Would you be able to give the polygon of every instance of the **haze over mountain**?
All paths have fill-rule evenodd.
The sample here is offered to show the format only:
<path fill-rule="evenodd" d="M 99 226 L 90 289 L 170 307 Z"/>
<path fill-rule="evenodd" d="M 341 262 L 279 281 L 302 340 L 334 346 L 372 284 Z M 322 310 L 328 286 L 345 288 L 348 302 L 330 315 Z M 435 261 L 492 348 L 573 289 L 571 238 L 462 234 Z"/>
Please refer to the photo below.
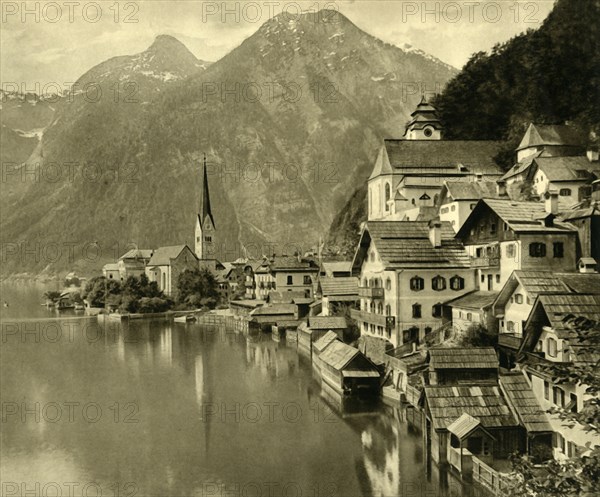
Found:
<path fill-rule="evenodd" d="M 422 52 L 389 45 L 365 33 L 338 12 L 322 11 L 291 21 L 282 15 L 274 17 L 224 58 L 210 65 L 197 60 L 184 46 L 172 37 L 160 36 L 148 50 L 137 55 L 110 59 L 87 72 L 75 85 L 72 98 L 65 99 L 29 162 L 42 170 L 50 163 L 76 163 L 76 174 L 53 181 L 30 182 L 23 193 L 2 216 L 2 238 L 4 242 L 74 243 L 76 263 L 63 256 L 57 261 L 17 256 L 7 257 L 4 272 L 99 268 L 100 263 L 117 257 L 130 242 L 142 247 L 193 242 L 193 228 L 199 195 L 201 154 L 208 154 L 211 201 L 222 248 L 216 256 L 226 261 L 242 255 L 242 244 L 254 255 L 296 247 L 307 250 L 324 233 L 341 205 L 369 173 L 372 156 L 384 136 L 401 136 L 407 117 L 421 97 L 421 88 L 438 91 L 457 71 Z M 96 241 L 102 249 L 102 260 L 89 260 L 79 248 Z"/>

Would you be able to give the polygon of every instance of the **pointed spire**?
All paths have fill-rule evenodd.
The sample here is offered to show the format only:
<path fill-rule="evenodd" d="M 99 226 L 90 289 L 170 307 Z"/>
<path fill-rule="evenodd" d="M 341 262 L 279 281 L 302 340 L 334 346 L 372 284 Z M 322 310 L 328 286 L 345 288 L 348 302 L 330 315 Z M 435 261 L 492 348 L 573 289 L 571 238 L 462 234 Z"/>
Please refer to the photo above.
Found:
<path fill-rule="evenodd" d="M 208 181 L 207 166 L 206 154 L 204 154 L 203 165 L 203 173 L 202 180 L 201 195 L 199 217 L 200 223 L 202 227 L 208 215 L 214 227 L 214 221 L 211 210 Z"/>

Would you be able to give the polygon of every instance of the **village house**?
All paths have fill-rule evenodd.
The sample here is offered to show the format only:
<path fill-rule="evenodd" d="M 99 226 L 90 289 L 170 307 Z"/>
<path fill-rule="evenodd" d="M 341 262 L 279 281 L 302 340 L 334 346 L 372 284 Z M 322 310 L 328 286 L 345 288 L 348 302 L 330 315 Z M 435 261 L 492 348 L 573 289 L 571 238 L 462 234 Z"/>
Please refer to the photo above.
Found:
<path fill-rule="evenodd" d="M 378 154 L 371 174 L 368 181 L 368 220 L 429 220 L 436 216 L 438 199 L 444 180 L 495 180 L 500 178 L 502 174 L 501 170 L 494 160 L 500 149 L 501 142 L 489 141 L 444 140 L 442 126 L 434 107 L 423 99 L 411 115 L 411 121 L 407 124 L 403 139 L 386 139 Z"/>
<path fill-rule="evenodd" d="M 126 280 L 129 276 L 138 277 L 145 273 L 145 269 L 152 256 L 153 250 L 149 249 L 131 249 L 120 257 L 117 263 L 119 269 L 120 277 L 122 281 Z"/>
<path fill-rule="evenodd" d="M 344 341 L 344 334 L 349 325 L 343 316 L 309 316 L 298 328 L 298 335 L 297 337 L 299 350 L 302 349 L 306 352 L 312 351 L 312 344 L 330 331 L 335 333 L 339 340 Z"/>
<path fill-rule="evenodd" d="M 474 291 L 445 303 L 445 307 L 449 309 L 450 319 L 455 336 L 462 336 L 471 328 L 478 325 L 486 330 L 491 334 L 497 333 L 497 321 L 493 311 L 492 306 L 499 292 Z"/>
<path fill-rule="evenodd" d="M 329 316 L 338 308 L 347 306 L 351 308 L 358 308 L 360 303 L 360 298 L 358 294 L 358 278 L 354 277 L 320 277 L 316 294 L 321 300 L 322 308 L 321 314 L 325 316 Z"/>
<path fill-rule="evenodd" d="M 160 290 L 169 296 L 175 296 L 177 289 L 177 285 L 179 277 L 185 270 L 194 270 L 198 268 L 199 262 L 193 251 L 186 245 L 178 245 L 176 246 L 160 247 L 155 250 L 145 269 L 146 275 L 151 282 L 156 282 Z"/>
<path fill-rule="evenodd" d="M 325 349 L 319 353 L 321 378 L 324 382 L 340 395 L 377 395 L 380 390 L 380 373 L 376 366 L 364 355 L 357 349 L 340 341 L 334 340 Z"/>
<path fill-rule="evenodd" d="M 577 258 L 593 259 L 595 266 L 594 271 L 598 270 L 597 264 L 600 262 L 600 208 L 598 203 L 593 203 L 588 206 L 561 212 L 559 217 L 562 221 L 570 223 L 578 230 L 579 236 L 579 241 L 577 249 Z"/>
<path fill-rule="evenodd" d="M 254 270 L 255 289 L 255 294 L 257 299 L 266 300 L 271 290 L 276 290 L 277 287 L 274 275 L 270 271 L 269 263 L 268 259 L 264 259 Z"/>
<path fill-rule="evenodd" d="M 351 271 L 352 261 L 325 261 L 321 263 L 321 269 L 320 276 L 329 278 L 350 277 L 351 275 Z"/>
<path fill-rule="evenodd" d="M 351 315 L 358 322 L 362 337 L 384 340 L 389 349 L 413 342 L 421 343 L 427 334 L 442 326 L 442 307 L 444 302 L 476 289 L 475 274 L 470 267 L 468 255 L 461 243 L 455 237 L 449 222 L 368 221 L 364 226 L 353 262 L 353 274 L 359 277 L 361 303 L 360 310 L 351 310 Z M 367 345 L 367 353 L 372 357 Z"/>
<path fill-rule="evenodd" d="M 568 209 L 580 203 L 591 196 L 592 182 L 600 177 L 600 164 L 598 160 L 592 162 L 585 156 L 577 156 L 573 157 L 534 157 L 531 167 L 532 182 L 532 193 L 540 198 L 549 192 L 557 192 L 559 197 L 558 205 L 559 209 Z"/>
<path fill-rule="evenodd" d="M 522 181 L 532 176 L 528 170 L 515 173 L 520 163 L 526 159 L 535 156 L 540 157 L 564 157 L 582 155 L 585 151 L 585 139 L 578 131 L 571 126 L 567 125 L 547 124 L 531 123 L 529 126 L 516 150 L 517 156 L 517 164 L 503 176 L 509 185 L 516 181 Z"/>
<path fill-rule="evenodd" d="M 506 197 L 506 190 L 502 182 L 490 181 L 470 181 L 458 180 L 456 181 L 444 181 L 440 194 L 439 201 L 439 219 L 442 221 L 449 221 L 455 232 L 458 231 L 470 214 L 480 198 L 499 198 Z"/>
<path fill-rule="evenodd" d="M 587 322 L 600 322 L 600 295 L 565 293 L 539 294 L 526 324 L 525 333 L 519 352 L 519 367 L 530 377 L 533 392 L 544 410 L 559 408 L 579 412 L 583 407 L 586 386 L 578 383 L 556 383 L 547 368 L 552 365 L 595 364 L 600 358 L 577 341 L 578 330 L 585 327 Z M 554 439 L 554 455 L 556 459 L 570 458 L 581 454 L 587 450 L 586 444 L 600 445 L 600 436 L 594 435 L 579 424 L 569 426 L 561 419 L 559 414 L 549 414 L 550 423 L 556 435 Z"/>
<path fill-rule="evenodd" d="M 456 235 L 468 250 L 472 267 L 476 268 L 478 275 L 479 289 L 489 291 L 500 291 L 514 270 L 530 270 L 549 269 L 555 271 L 574 271 L 576 266 L 577 231 L 572 225 L 556 220 L 555 196 L 544 204 L 537 202 L 519 202 L 506 199 L 481 199 Z"/>
<path fill-rule="evenodd" d="M 500 362 L 503 368 L 511 369 L 515 367 L 518 352 L 524 333 L 526 323 L 530 315 L 537 296 L 544 293 L 568 292 L 573 293 L 600 293 L 600 274 L 562 273 L 541 270 L 537 271 L 529 271 L 517 270 L 512 273 L 493 304 L 493 312 L 498 322 L 498 347 Z"/>
<path fill-rule="evenodd" d="M 121 276 L 120 269 L 118 263 L 108 263 L 103 266 L 102 272 L 105 278 L 118 281 L 121 281 Z"/>

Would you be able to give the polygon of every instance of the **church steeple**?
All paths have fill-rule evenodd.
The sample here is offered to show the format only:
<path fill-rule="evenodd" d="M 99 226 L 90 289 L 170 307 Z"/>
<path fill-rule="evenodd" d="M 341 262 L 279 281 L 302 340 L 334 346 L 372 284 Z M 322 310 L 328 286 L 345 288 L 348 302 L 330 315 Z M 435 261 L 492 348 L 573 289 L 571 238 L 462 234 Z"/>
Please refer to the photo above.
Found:
<path fill-rule="evenodd" d="M 206 161 L 206 155 L 204 155 L 202 177 L 201 196 L 199 206 L 199 210 L 196 223 L 195 236 L 195 250 L 196 256 L 200 259 L 214 259 L 216 256 L 214 248 L 216 245 L 215 234 L 216 229 L 211 209 L 208 180 L 207 166 Z"/>
<path fill-rule="evenodd" d="M 414 112 L 411 115 L 411 119 L 407 125 L 404 135 L 406 139 L 413 140 L 440 140 L 443 128 L 435 107 L 428 103 L 424 95 Z"/>

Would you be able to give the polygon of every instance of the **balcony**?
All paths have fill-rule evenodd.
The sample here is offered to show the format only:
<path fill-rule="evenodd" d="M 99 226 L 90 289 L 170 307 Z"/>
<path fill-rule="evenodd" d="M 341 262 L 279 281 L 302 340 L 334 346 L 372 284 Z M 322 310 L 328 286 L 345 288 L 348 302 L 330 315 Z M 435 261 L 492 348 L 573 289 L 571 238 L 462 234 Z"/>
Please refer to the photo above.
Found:
<path fill-rule="evenodd" d="M 386 326 L 386 316 L 384 315 L 376 314 L 364 311 L 357 310 L 355 309 L 351 309 L 351 317 L 356 320 L 362 322 L 366 322 L 366 323 L 384 327 Z"/>
<path fill-rule="evenodd" d="M 372 299 L 384 299 L 384 288 L 380 287 L 359 287 L 359 297 L 367 298 Z"/>
<path fill-rule="evenodd" d="M 500 257 L 496 255 L 497 256 L 492 256 L 470 257 L 470 263 L 472 268 L 500 268 Z"/>
<path fill-rule="evenodd" d="M 512 349 L 517 351 L 520 347 L 523 336 L 512 333 L 500 333 L 498 336 L 498 345 L 503 347 Z"/>

